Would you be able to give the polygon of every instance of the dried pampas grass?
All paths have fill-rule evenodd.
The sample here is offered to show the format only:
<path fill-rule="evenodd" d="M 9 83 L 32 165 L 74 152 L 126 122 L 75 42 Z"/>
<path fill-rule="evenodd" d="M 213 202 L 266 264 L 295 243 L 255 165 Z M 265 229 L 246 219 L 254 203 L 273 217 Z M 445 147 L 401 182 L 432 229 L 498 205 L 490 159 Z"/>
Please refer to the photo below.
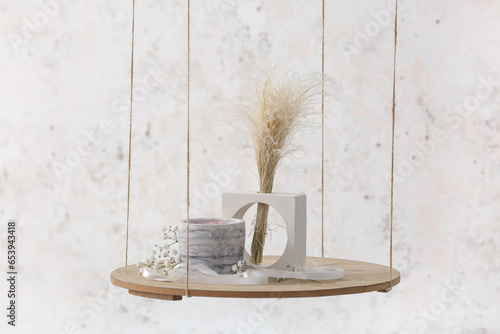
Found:
<path fill-rule="evenodd" d="M 250 88 L 246 95 L 242 96 L 243 102 L 238 108 L 252 135 L 253 143 L 258 170 L 260 185 L 260 193 L 271 193 L 276 172 L 284 157 L 298 148 L 292 142 L 294 135 L 298 130 L 312 124 L 311 116 L 313 115 L 317 101 L 314 97 L 321 96 L 323 81 L 320 74 L 311 74 L 300 76 L 290 70 L 290 61 L 284 61 L 272 67 L 262 70 L 250 79 Z M 267 227 L 268 206 L 259 202 L 251 250 L 251 263 L 261 263 Z"/>

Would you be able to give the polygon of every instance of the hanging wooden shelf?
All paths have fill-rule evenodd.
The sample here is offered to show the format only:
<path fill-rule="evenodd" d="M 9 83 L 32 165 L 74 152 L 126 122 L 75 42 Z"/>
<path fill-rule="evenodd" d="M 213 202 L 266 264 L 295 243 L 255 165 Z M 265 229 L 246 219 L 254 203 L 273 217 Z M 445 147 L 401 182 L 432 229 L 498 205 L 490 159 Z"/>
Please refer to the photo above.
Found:
<path fill-rule="evenodd" d="M 378 264 L 342 259 L 308 257 L 307 262 L 307 267 L 338 267 L 344 269 L 344 278 L 335 280 L 321 281 L 291 279 L 279 282 L 269 278 L 268 285 L 251 285 L 245 286 L 197 284 L 189 284 L 189 295 L 203 297 L 250 298 L 286 298 L 327 296 L 353 294 L 375 291 L 386 292 L 400 282 L 400 274 L 397 270 L 392 268 L 392 238 L 394 186 L 394 156 L 396 101 L 396 67 L 397 23 L 398 1 L 396 0 L 395 5 L 394 28 L 394 45 L 392 99 L 392 151 L 390 219 L 390 267 Z M 181 300 L 186 292 L 186 283 L 161 282 L 145 278 L 139 274 L 139 268 L 133 264 L 114 270 L 111 274 L 111 282 L 115 285 L 129 290 L 130 294 L 148 298 L 168 300 Z M 132 11 L 132 43 L 130 89 L 130 115 L 128 176 L 127 215 L 127 245 L 125 258 L 127 263 L 128 251 L 128 233 L 130 206 L 130 177 L 132 138 L 132 122 L 134 78 L 134 30 L 135 0 Z M 190 66 L 190 0 L 187 0 L 187 132 L 187 210 L 189 214 L 190 182 L 190 153 L 189 126 Z M 322 78 L 325 78 L 324 63 L 325 56 L 324 49 L 325 4 L 323 0 L 322 11 Z M 279 259 L 275 257 L 264 257 L 264 263 L 273 263 Z M 322 94 L 322 117 L 324 113 L 324 94 Z M 325 160 L 323 156 L 322 161 L 322 175 Z M 322 122 L 322 137 L 324 133 L 324 122 Z M 324 191 L 324 182 L 321 186 L 322 195 Z"/>
<path fill-rule="evenodd" d="M 400 282 L 400 274 L 396 269 L 392 269 L 392 285 L 389 276 L 389 267 L 383 265 L 359 261 L 340 259 L 307 257 L 307 267 L 338 267 L 344 269 L 344 279 L 339 279 L 319 282 L 315 281 L 294 279 L 278 282 L 273 279 L 269 279 L 269 283 L 265 285 L 242 286 L 226 285 L 189 284 L 189 296 L 210 297 L 243 298 L 288 298 L 329 296 L 362 293 L 375 291 L 384 292 L 389 290 Z M 139 269 L 136 265 L 130 265 L 114 270 L 111 274 L 111 281 L 114 285 L 128 289 L 130 294 L 143 297 L 167 300 L 181 300 L 185 292 L 185 283 L 161 282 L 145 278 L 138 273 Z M 275 256 L 269 256 L 265 258 L 265 263 L 273 263 L 279 258 Z"/>

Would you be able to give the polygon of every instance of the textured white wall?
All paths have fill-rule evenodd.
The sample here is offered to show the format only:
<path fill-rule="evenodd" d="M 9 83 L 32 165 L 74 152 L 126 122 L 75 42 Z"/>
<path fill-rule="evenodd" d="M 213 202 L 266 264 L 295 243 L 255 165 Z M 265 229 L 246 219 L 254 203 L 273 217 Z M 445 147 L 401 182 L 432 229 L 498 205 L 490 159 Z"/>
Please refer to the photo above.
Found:
<path fill-rule="evenodd" d="M 0 6 L 0 222 L 14 217 L 19 223 L 19 333 L 115 333 L 235 333 L 239 331 L 259 333 L 499 333 L 500 297 L 500 126 L 499 103 L 500 3 L 496 1 L 401 1 L 397 93 L 398 105 L 395 202 L 394 264 L 402 273 L 402 283 L 391 293 L 280 301 L 193 298 L 173 303 L 134 297 L 109 285 L 109 272 L 124 263 L 128 128 L 127 109 L 130 45 L 131 1 L 3 0 Z M 327 99 L 326 140 L 326 255 L 388 264 L 388 230 L 390 150 L 392 45 L 392 4 L 382 0 L 326 1 L 326 73 L 340 85 L 335 97 Z M 289 52 L 295 55 L 297 71 L 302 73 L 321 70 L 321 1 L 294 1 L 192 0 L 192 165 L 193 211 L 203 216 L 219 214 L 221 190 L 257 189 L 253 157 L 245 136 L 231 128 L 231 100 L 240 90 L 242 70 L 269 56 L 274 59 Z M 136 5 L 136 102 L 134 118 L 130 241 L 129 262 L 145 257 L 160 228 L 183 218 L 185 201 L 186 1 L 142 0 Z M 320 255 L 320 130 L 315 128 L 298 136 L 307 153 L 303 159 L 286 162 L 279 171 L 275 191 L 305 192 L 309 198 L 308 255 Z M 239 172 L 217 188 L 211 175 L 226 173 L 232 160 L 238 162 Z M 0 228 L 1 254 L 5 252 L 6 227 Z M 84 147 L 87 133 L 98 134 L 94 143 Z M 1 279 L 1 303 L 6 300 L 6 281 Z M 7 329 L 5 317 L 1 322 L 2 333 Z M 84 156 L 73 151 L 88 148 Z M 1 255 L 1 268 L 5 268 L 5 255 Z"/>

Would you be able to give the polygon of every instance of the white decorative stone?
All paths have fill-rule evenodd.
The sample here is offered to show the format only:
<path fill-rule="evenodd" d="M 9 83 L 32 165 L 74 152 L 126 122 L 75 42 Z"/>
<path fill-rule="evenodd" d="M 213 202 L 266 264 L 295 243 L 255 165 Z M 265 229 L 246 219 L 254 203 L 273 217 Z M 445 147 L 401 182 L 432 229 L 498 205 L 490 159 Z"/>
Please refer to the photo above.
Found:
<path fill-rule="evenodd" d="M 240 219 L 210 218 L 191 218 L 189 225 L 189 253 L 190 265 L 195 265 L 200 264 L 206 266 L 211 269 L 220 274 L 233 274 L 231 267 L 244 258 L 245 232 L 245 222 Z M 185 219 L 179 223 L 179 228 L 178 237 L 181 262 L 186 262 L 187 237 L 186 232 L 187 224 Z"/>
<path fill-rule="evenodd" d="M 287 243 L 284 251 L 280 259 L 269 267 L 274 269 L 283 270 L 292 270 L 293 267 L 299 270 L 304 270 L 306 266 L 306 213 L 306 195 L 302 193 L 293 194 L 281 193 L 265 193 L 243 192 L 230 192 L 222 194 L 222 213 L 224 217 L 232 217 L 241 219 L 249 208 L 256 203 L 264 203 L 274 208 L 282 217 L 285 223 L 287 231 Z M 245 251 L 245 260 L 249 262 L 251 256 Z"/>

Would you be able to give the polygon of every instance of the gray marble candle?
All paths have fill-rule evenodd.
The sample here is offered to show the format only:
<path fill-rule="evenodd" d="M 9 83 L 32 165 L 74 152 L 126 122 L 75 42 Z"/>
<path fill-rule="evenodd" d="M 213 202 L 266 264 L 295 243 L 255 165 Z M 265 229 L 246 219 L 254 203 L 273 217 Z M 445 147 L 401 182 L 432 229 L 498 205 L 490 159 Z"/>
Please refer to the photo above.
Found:
<path fill-rule="evenodd" d="M 231 267 L 244 257 L 245 233 L 245 222 L 240 219 L 212 218 L 191 218 L 189 221 L 189 251 L 190 265 L 202 264 L 220 274 L 229 274 L 233 273 Z M 186 263 L 186 230 L 187 224 L 185 219 L 179 223 L 179 229 L 178 236 L 181 262 Z"/>

